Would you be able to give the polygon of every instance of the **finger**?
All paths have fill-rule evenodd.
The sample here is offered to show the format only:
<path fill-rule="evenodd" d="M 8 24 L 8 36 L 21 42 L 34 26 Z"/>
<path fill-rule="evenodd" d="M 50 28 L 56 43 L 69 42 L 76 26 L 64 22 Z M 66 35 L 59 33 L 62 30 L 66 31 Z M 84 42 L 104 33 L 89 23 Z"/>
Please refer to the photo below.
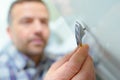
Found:
<path fill-rule="evenodd" d="M 74 80 L 97 80 L 95 78 L 95 74 L 93 62 L 91 57 L 89 56 L 88 56 L 80 71 L 71 79 Z"/>
<path fill-rule="evenodd" d="M 88 49 L 89 49 L 88 45 L 82 45 L 84 46 L 80 47 L 78 51 L 71 57 L 70 61 L 74 63 L 75 64 L 76 64 L 80 65 L 80 61 L 82 64 L 82 61 L 83 63 L 86 58 L 87 58 L 88 54 Z"/>
<path fill-rule="evenodd" d="M 55 76 L 59 75 L 60 77 L 60 79 L 65 80 L 71 80 L 73 76 L 77 73 L 84 62 L 88 55 L 88 46 L 86 45 L 81 47 L 71 56 L 70 60 L 65 63 L 63 64 L 65 65 L 63 65 L 59 68 L 56 70 L 56 72 Z"/>
<path fill-rule="evenodd" d="M 62 58 L 53 64 L 50 69 L 51 71 L 54 70 L 54 71 L 64 64 L 64 63 L 70 59 L 70 58 L 79 48 L 78 47 L 71 53 L 66 55 Z"/>
<path fill-rule="evenodd" d="M 72 53 L 66 55 L 62 58 L 53 64 L 52 65 L 49 70 L 48 69 L 47 75 L 53 74 L 57 68 L 58 69 L 60 66 L 64 65 L 65 62 L 68 61 L 73 54 L 74 53 L 78 50 L 78 46 Z"/>

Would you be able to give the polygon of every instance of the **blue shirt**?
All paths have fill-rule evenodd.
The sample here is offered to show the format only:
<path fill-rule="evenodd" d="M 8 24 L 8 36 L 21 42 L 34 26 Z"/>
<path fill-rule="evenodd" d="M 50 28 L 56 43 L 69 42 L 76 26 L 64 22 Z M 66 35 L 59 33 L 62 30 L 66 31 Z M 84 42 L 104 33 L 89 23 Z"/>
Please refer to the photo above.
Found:
<path fill-rule="evenodd" d="M 40 62 L 38 67 L 36 69 L 35 64 L 31 59 L 30 59 L 26 56 L 19 52 L 14 46 L 15 45 L 10 44 L 0 52 L 0 80 L 33 80 L 33 77 L 36 80 L 43 80 L 43 78 L 46 72 L 49 68 L 50 66 L 54 61 L 54 60 L 45 55 L 44 56 Z"/>

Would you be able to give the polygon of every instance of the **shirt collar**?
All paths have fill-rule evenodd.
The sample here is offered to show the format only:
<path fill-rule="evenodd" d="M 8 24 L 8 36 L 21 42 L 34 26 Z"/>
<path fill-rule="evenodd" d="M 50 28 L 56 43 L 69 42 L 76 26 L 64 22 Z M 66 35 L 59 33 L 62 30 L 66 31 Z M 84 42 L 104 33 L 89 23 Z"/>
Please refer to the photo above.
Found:
<path fill-rule="evenodd" d="M 18 51 L 16 47 L 12 44 L 8 46 L 10 47 L 6 48 L 9 49 L 5 51 L 9 51 L 7 53 L 10 58 L 10 61 L 11 59 L 18 70 L 22 70 L 28 67 L 34 67 L 35 69 L 35 63 L 29 58 L 22 53 Z M 51 64 L 52 63 L 56 60 L 50 58 L 47 54 L 44 54 L 38 66 L 40 67 L 40 66 L 44 64 L 44 65 L 49 67 Z"/>
<path fill-rule="evenodd" d="M 22 53 L 17 50 L 15 46 L 11 44 L 9 48 L 8 49 L 8 54 L 16 67 L 17 67 L 18 70 L 21 70 L 25 68 L 26 66 L 33 67 L 35 66 L 35 63 L 30 59 Z"/>

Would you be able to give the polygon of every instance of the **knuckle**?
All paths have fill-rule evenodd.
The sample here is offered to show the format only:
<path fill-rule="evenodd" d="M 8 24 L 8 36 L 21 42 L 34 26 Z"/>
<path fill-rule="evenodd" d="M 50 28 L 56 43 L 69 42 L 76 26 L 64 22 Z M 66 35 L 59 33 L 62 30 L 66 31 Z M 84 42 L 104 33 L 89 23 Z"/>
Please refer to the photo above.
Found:
<path fill-rule="evenodd" d="M 70 62 L 69 67 L 71 70 L 72 71 L 75 73 L 77 73 L 78 72 L 80 68 L 77 64 L 71 63 Z"/>

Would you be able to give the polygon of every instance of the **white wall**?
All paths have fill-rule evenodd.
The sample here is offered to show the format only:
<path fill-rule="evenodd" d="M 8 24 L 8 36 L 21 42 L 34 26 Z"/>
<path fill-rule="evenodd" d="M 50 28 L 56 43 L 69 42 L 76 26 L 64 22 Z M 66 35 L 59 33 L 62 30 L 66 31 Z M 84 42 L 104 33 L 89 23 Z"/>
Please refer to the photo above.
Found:
<path fill-rule="evenodd" d="M 10 4 L 13 0 L 1 0 L 0 3 L 0 50 L 1 50 L 3 46 L 9 39 L 9 37 L 8 37 L 6 32 L 7 24 L 7 14 Z"/>

